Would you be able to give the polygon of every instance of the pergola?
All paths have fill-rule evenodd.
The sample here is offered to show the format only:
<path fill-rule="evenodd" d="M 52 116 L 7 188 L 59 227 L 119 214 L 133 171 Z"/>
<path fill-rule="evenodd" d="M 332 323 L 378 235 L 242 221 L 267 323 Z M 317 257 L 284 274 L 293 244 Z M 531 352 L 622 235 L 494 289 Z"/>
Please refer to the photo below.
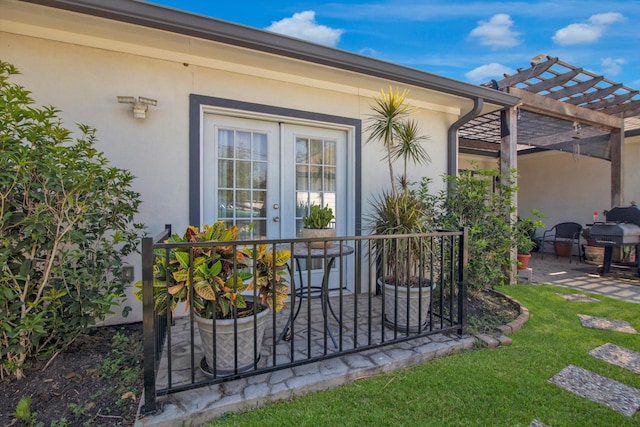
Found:
<path fill-rule="evenodd" d="M 601 76 L 550 57 L 541 57 L 527 69 L 518 69 L 516 73 L 498 81 L 494 80 L 484 85 L 520 97 L 521 103 L 516 107 L 476 117 L 461 127 L 458 131 L 460 152 L 500 157 L 502 170 L 506 171 L 517 166 L 516 155 L 541 150 L 558 150 L 571 152 L 575 155 L 587 155 L 611 161 L 611 206 L 621 205 L 622 179 L 622 163 L 624 132 L 638 126 L 639 121 L 632 118 L 640 116 L 640 98 L 637 91 Z"/>

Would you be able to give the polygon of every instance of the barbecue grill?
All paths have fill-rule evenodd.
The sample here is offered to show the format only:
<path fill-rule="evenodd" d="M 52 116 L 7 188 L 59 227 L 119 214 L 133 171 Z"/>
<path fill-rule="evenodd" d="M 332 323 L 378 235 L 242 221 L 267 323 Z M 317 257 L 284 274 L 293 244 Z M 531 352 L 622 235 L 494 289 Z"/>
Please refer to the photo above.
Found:
<path fill-rule="evenodd" d="M 633 205 L 627 207 L 616 207 L 610 210 L 606 215 L 606 221 L 594 223 L 590 231 L 591 238 L 597 243 L 605 246 L 603 266 L 597 270 L 601 273 L 608 273 L 610 270 L 613 247 L 636 246 L 636 267 L 638 264 L 637 260 L 640 247 L 640 207 Z M 638 272 L 640 276 L 640 268 Z"/>

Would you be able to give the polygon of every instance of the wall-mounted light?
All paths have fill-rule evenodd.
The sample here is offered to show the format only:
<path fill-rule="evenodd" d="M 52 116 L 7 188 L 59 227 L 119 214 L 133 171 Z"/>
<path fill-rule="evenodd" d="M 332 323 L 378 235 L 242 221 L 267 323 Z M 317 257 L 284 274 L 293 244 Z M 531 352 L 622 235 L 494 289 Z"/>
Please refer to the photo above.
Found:
<path fill-rule="evenodd" d="M 574 121 L 573 124 L 574 136 L 573 134 L 572 139 L 581 139 L 581 138 L 582 132 L 581 134 L 582 127 L 580 123 L 576 121 Z"/>
<path fill-rule="evenodd" d="M 574 121 L 573 126 L 574 134 L 572 137 L 573 141 L 574 139 L 573 146 L 573 157 L 574 161 L 576 161 L 580 160 L 580 145 L 579 141 L 581 137 L 581 129 L 582 129 L 581 125 L 578 121 Z"/>
<path fill-rule="evenodd" d="M 149 105 L 156 106 L 157 104 L 157 100 L 143 97 L 136 98 L 132 96 L 117 96 L 118 103 L 128 103 L 132 104 L 134 118 L 145 118 L 147 109 Z"/>

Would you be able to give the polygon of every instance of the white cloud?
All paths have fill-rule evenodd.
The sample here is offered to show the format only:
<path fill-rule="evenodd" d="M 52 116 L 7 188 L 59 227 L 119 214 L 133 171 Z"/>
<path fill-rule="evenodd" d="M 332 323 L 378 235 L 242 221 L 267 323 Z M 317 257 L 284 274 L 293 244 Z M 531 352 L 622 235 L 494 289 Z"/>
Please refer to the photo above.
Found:
<path fill-rule="evenodd" d="M 380 53 L 379 52 L 372 48 L 367 47 L 359 50 L 358 53 L 369 56 L 376 56 Z"/>
<path fill-rule="evenodd" d="M 589 18 L 589 22 L 594 25 L 600 26 L 609 25 L 618 22 L 623 22 L 625 19 L 622 14 L 613 12 L 608 12 L 610 13 L 598 14 L 593 15 Z"/>
<path fill-rule="evenodd" d="M 316 43 L 335 47 L 344 31 L 341 29 L 334 29 L 317 23 L 315 19 L 315 11 L 303 11 L 305 12 L 295 13 L 292 17 L 273 22 L 271 25 L 265 28 L 266 30 L 302 39 Z"/>
<path fill-rule="evenodd" d="M 504 74 L 513 74 L 515 71 L 508 67 L 498 63 L 492 63 L 483 65 L 472 70 L 465 74 L 465 76 L 469 81 L 474 82 L 486 82 L 492 79 L 501 80 L 504 76 Z"/>
<path fill-rule="evenodd" d="M 513 22 L 508 14 L 495 14 L 488 22 L 482 21 L 479 22 L 477 27 L 471 31 L 470 36 L 479 38 L 481 44 L 491 46 L 492 48 L 513 47 L 521 43 L 517 38 L 520 34 L 511 30 Z"/>
<path fill-rule="evenodd" d="M 626 60 L 618 58 L 618 59 L 609 58 L 605 58 L 601 60 L 602 69 L 604 75 L 614 76 L 618 74 L 622 71 L 622 66 L 628 62 Z"/>
<path fill-rule="evenodd" d="M 597 41 L 605 31 L 607 26 L 617 22 L 625 21 L 625 17 L 619 13 L 609 12 L 611 13 L 597 14 L 593 15 L 589 18 L 588 23 L 581 23 L 571 24 L 557 31 L 553 37 L 553 41 L 561 45 L 572 45 L 584 43 L 589 43 Z"/>

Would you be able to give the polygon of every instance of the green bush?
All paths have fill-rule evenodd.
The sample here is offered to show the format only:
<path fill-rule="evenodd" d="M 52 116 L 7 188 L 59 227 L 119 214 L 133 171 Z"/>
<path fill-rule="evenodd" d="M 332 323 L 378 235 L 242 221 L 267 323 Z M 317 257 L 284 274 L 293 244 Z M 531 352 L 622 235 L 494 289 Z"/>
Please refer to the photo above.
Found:
<path fill-rule="evenodd" d="M 9 81 L 12 75 L 18 74 L 18 69 L 0 60 L 0 205 L 0 374 L 10 373 L 19 378 L 33 357 L 44 358 L 63 350 L 87 328 L 110 313 L 112 308 L 124 294 L 125 283 L 122 270 L 123 258 L 136 249 L 142 226 L 132 223 L 140 202 L 138 193 L 131 190 L 133 176 L 127 171 L 109 166 L 106 157 L 95 148 L 95 130 L 85 125 L 79 125 L 82 136 L 74 140 L 70 131 L 63 127 L 54 107 L 34 107 L 28 90 Z"/>
<path fill-rule="evenodd" d="M 504 177 L 495 169 L 480 169 L 474 166 L 474 170 L 462 170 L 457 177 L 444 177 L 445 183 L 451 183 L 449 193 L 445 190 L 433 195 L 429 189 L 430 181 L 426 178 L 421 181 L 419 191 L 422 209 L 425 214 L 423 221 L 431 230 L 440 229 L 454 230 L 463 227 L 469 227 L 469 260 L 467 274 L 467 281 L 470 290 L 478 290 L 508 283 L 508 270 L 511 264 L 510 253 L 515 241 L 516 233 L 510 215 L 516 210 L 511 201 L 514 193 L 517 189 L 515 182 L 516 173 L 512 170 L 509 176 Z"/>
<path fill-rule="evenodd" d="M 508 273 L 511 263 L 510 254 L 514 238 L 510 214 L 516 211 L 512 203 L 512 198 L 517 189 L 515 185 L 515 170 L 508 176 L 502 176 L 497 169 L 476 169 L 463 171 L 455 179 L 455 184 L 446 202 L 447 215 L 444 220 L 445 227 L 449 228 L 465 226 L 469 227 L 469 249 L 468 282 L 470 289 L 485 289 L 508 283 Z"/>

